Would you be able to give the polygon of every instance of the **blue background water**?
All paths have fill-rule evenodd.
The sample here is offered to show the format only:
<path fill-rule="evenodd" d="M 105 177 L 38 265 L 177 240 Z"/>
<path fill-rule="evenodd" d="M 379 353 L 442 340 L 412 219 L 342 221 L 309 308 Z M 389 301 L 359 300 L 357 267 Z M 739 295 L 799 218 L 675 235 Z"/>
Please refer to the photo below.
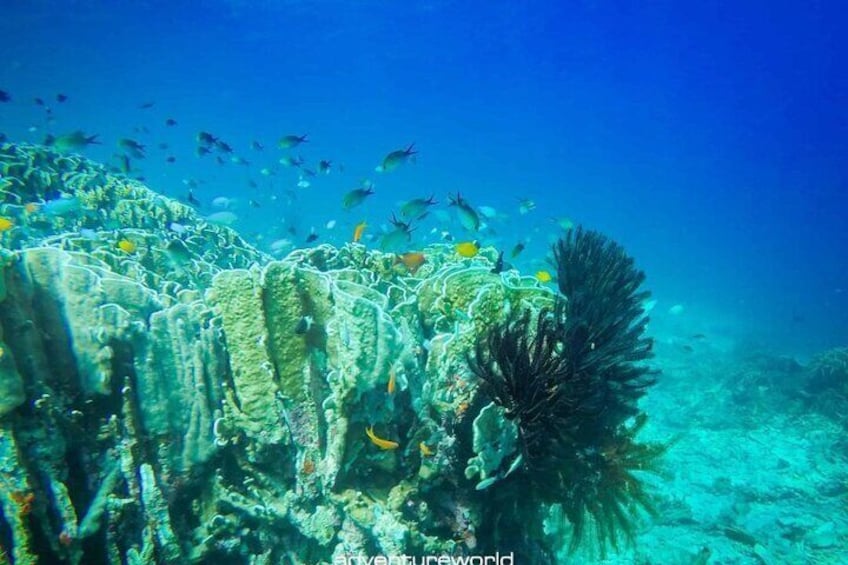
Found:
<path fill-rule="evenodd" d="M 401 200 L 433 193 L 444 204 L 448 192 L 461 191 L 473 204 L 492 206 L 509 216 L 479 239 L 508 249 L 523 238 L 531 239 L 519 265 L 530 272 L 542 266 L 548 240 L 558 232 L 550 216 L 564 216 L 602 231 L 624 244 L 648 274 L 661 323 L 672 304 L 685 308 L 668 326 L 757 344 L 797 356 L 848 343 L 848 166 L 848 84 L 845 9 L 833 2 L 791 6 L 771 2 L 719 3 L 628 3 L 490 2 L 205 2 L 83 2 L 4 2 L 0 30 L 0 86 L 14 101 L 0 105 L 0 129 L 12 140 L 41 141 L 47 131 L 58 134 L 81 128 L 105 141 L 85 154 L 104 161 L 112 159 L 119 137 L 134 137 L 149 146 L 147 160 L 136 163 L 152 188 L 173 196 L 185 195 L 184 178 L 203 181 L 196 193 L 206 202 L 219 195 L 237 198 L 238 227 L 262 245 L 287 234 L 279 218 L 299 224 L 299 244 L 310 226 L 317 226 L 322 240 L 347 241 L 352 225 L 365 218 L 374 234 Z M 286 153 L 275 147 L 280 135 L 309 133 L 310 141 L 301 153 L 312 162 L 326 158 L 346 167 L 299 190 L 295 171 L 281 169 L 269 178 L 257 173 Z M 194 136 L 200 130 L 214 132 L 252 162 L 248 168 L 196 158 Z M 418 161 L 383 176 L 373 171 L 386 153 L 415 141 Z M 365 176 L 376 182 L 377 194 L 360 208 L 344 213 L 340 198 Z M 39 96 L 53 106 L 56 122 L 47 126 L 32 98 Z M 539 208 L 521 216 L 517 198 L 533 198 Z M 433 216 L 415 232 L 419 243 L 438 222 Z M 454 222 L 447 227 L 460 239 L 471 238 Z M 249 150 L 253 139 L 266 144 L 262 153 Z M 332 218 L 340 223 L 333 232 L 322 228 Z M 70 97 L 63 105 L 53 101 L 59 91 Z M 260 201 L 262 209 L 247 208 L 248 197 Z M 171 129 L 162 124 L 169 116 L 180 123 Z"/>

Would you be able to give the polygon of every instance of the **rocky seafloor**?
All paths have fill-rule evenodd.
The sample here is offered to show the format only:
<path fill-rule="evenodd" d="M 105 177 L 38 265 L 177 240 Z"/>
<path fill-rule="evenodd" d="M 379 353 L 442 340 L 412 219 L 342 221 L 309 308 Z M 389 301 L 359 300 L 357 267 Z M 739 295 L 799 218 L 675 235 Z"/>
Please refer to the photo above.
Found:
<path fill-rule="evenodd" d="M 1 216 L 12 218 L 14 226 L 2 233 L 0 305 L 0 563 L 332 563 L 351 555 L 474 555 L 486 489 L 515 447 L 514 429 L 479 394 L 466 362 L 477 337 L 515 309 L 538 310 L 553 303 L 554 291 L 515 271 L 492 273 L 497 251 L 485 248 L 475 259 L 459 259 L 450 247 L 427 248 L 427 262 L 412 274 L 392 256 L 355 244 L 296 250 L 279 262 L 253 248 L 230 229 L 207 223 L 191 208 L 88 161 L 35 146 L 5 144 L 0 147 Z M 644 402 L 654 418 L 645 435 L 676 439 L 655 486 L 660 499 L 656 519 L 643 525 L 636 545 L 604 558 L 611 563 L 839 563 L 848 533 L 844 432 L 819 404 L 778 387 L 806 371 L 786 363 L 773 368 L 763 359 L 745 369 L 729 363 L 720 377 L 706 350 L 689 357 L 658 347 L 666 375 Z M 601 560 L 589 548 L 567 557 L 569 525 L 552 517 L 541 534 L 561 541 L 561 561 Z M 399 443 L 396 449 L 380 449 L 365 433 L 371 426 L 376 436 Z M 773 407 L 788 403 L 794 410 L 780 414 Z"/>

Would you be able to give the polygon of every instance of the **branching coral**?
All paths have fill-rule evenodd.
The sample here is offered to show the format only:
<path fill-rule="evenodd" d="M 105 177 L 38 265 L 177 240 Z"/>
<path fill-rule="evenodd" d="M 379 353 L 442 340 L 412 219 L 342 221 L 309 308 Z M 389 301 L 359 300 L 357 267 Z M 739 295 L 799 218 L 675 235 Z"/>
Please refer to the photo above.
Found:
<path fill-rule="evenodd" d="M 501 485 L 493 515 L 532 507 L 533 503 L 560 504 L 574 529 L 569 549 L 575 550 L 586 532 L 587 516 L 591 516 L 601 552 L 610 544 L 617 548 L 618 531 L 629 541 L 633 535 L 633 518 L 639 508 L 651 511 L 650 499 L 635 472 L 651 470 L 664 445 L 636 443 L 635 437 L 645 424 L 645 416 L 637 411 L 636 402 L 654 381 L 654 372 L 643 363 L 651 356 L 651 340 L 643 335 L 647 321 L 641 305 L 649 294 L 639 290 L 644 277 L 621 247 L 598 233 L 577 229 L 558 242 L 554 250 L 562 295 L 552 309 L 542 309 L 534 318 L 529 309 L 514 315 L 479 340 L 468 366 L 479 379 L 482 394 L 505 409 L 506 417 L 516 420 L 523 458 L 521 473 Z M 520 506 L 507 502 L 511 494 L 524 500 Z M 514 527 L 526 518 L 516 515 Z M 635 416 L 635 423 L 626 423 Z"/>

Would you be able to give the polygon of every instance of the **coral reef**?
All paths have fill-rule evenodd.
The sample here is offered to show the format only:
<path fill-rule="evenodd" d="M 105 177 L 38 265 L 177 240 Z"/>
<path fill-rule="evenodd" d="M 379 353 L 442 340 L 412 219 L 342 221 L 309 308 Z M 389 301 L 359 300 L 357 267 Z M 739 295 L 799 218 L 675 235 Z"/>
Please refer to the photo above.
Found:
<path fill-rule="evenodd" d="M 807 399 L 815 408 L 824 414 L 838 419 L 844 426 L 848 427 L 848 419 L 845 415 L 848 407 L 848 347 L 836 347 L 823 352 L 813 357 L 806 368 L 806 383 L 804 387 Z"/>
<path fill-rule="evenodd" d="M 60 155 L 39 146 L 0 145 L 1 213 L 15 218 L 14 227 L 4 232 L 0 292 L 0 551 L 17 564 L 60 561 L 72 563 L 319 563 L 354 554 L 448 554 L 476 551 L 490 542 L 484 494 L 505 501 L 518 478 L 546 468 L 555 447 L 580 473 L 601 472 L 601 483 L 561 476 L 561 483 L 580 486 L 580 509 L 619 527 L 622 496 L 647 500 L 631 471 L 654 455 L 632 440 L 642 422 L 624 423 L 644 387 L 632 363 L 641 359 L 621 333 L 631 307 L 613 329 L 584 328 L 572 320 L 596 320 L 562 305 L 554 292 L 514 271 L 491 273 L 498 251 L 484 248 L 474 259 L 459 259 L 448 245 L 425 248 L 426 263 L 412 273 L 394 256 L 353 244 L 299 249 L 277 262 L 250 247 L 230 229 L 206 224 L 192 209 L 79 157 Z M 543 402 L 552 381 L 541 379 L 522 397 L 520 374 L 505 386 L 495 377 L 475 379 L 467 363 L 470 351 L 492 372 L 501 359 L 522 359 L 521 345 L 533 350 L 526 370 L 549 376 L 576 370 L 556 344 L 565 344 L 595 391 L 581 391 L 581 401 L 594 416 L 612 394 L 612 417 L 596 417 L 549 442 L 538 425 L 548 417 L 526 401 Z M 477 340 L 482 334 L 503 354 L 487 365 Z M 578 433 L 577 451 L 564 439 Z M 607 324 L 612 312 L 594 312 Z"/>

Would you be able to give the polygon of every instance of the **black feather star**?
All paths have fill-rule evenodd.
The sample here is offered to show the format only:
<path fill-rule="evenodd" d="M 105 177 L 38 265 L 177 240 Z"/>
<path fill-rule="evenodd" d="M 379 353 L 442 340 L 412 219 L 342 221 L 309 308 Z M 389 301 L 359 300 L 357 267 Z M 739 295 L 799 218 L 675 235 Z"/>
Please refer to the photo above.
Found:
<path fill-rule="evenodd" d="M 645 277 L 621 247 L 598 232 L 572 229 L 553 247 L 561 295 L 552 307 L 516 312 L 479 339 L 467 363 L 479 380 L 481 394 L 504 409 L 506 416 L 517 424 L 523 460 L 520 472 L 492 488 L 500 491 L 488 498 L 490 520 L 496 525 L 488 528 L 494 539 L 501 537 L 497 530 L 527 527 L 528 514 L 545 505 L 560 504 L 573 532 L 568 549 L 575 551 L 591 523 L 602 554 L 610 544 L 616 549 L 619 537 L 633 541 L 635 520 L 640 509 L 653 513 L 651 498 L 637 475 L 641 471 L 656 471 L 656 461 L 667 448 L 665 444 L 639 443 L 634 439 L 647 421 L 635 404 L 655 381 L 656 372 L 644 363 L 652 356 L 652 341 L 644 335 L 647 321 L 642 305 L 650 293 L 640 290 Z"/>

